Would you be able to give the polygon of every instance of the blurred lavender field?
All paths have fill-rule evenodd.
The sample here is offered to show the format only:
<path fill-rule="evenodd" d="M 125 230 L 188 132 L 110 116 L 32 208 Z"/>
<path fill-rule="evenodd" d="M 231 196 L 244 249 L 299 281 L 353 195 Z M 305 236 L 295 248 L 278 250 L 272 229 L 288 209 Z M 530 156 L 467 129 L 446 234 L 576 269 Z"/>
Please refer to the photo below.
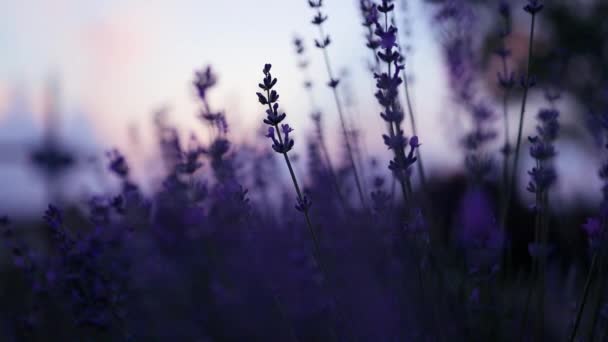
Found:
<path fill-rule="evenodd" d="M 189 1 L 123 1 L 28 0 L 0 5 L 2 58 L 0 75 L 0 335 L 5 341 L 608 341 L 607 252 L 608 178 L 608 6 L 603 1 L 477 0 L 413 0 Z"/>

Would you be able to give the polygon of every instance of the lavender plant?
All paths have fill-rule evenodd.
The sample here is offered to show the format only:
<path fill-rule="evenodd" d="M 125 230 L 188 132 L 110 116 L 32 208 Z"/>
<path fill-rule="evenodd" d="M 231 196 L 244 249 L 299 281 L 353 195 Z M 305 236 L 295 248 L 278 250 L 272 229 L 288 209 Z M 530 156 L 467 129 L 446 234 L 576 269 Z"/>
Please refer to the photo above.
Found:
<path fill-rule="evenodd" d="M 380 114 L 383 120 L 388 124 L 389 133 L 383 136 L 385 145 L 394 152 L 394 157 L 389 164 L 389 168 L 400 182 L 403 198 L 407 201 L 410 197 L 412 191 L 409 176 L 409 167 L 415 163 L 417 159 L 414 155 L 420 144 L 417 136 L 413 136 L 408 142 L 401 127 L 404 115 L 397 101 L 399 85 L 403 82 L 399 74 L 403 67 L 400 63 L 400 55 L 396 48 L 397 28 L 389 24 L 389 17 L 388 13 L 394 10 L 394 3 L 384 0 L 377 10 L 384 15 L 384 26 L 377 22 L 375 32 L 379 42 L 379 46 L 382 50 L 377 53 L 379 59 L 386 64 L 386 71 L 375 74 L 377 91 L 375 96 L 379 104 L 384 108 L 384 112 Z M 409 145 L 409 152 L 406 156 L 405 151 Z"/>
<path fill-rule="evenodd" d="M 527 190 L 535 195 L 535 201 L 534 210 L 536 214 L 535 229 L 535 240 L 529 247 L 530 253 L 535 260 L 533 274 L 538 287 L 537 292 L 537 320 L 539 329 L 537 338 L 543 338 L 544 312 L 544 290 L 546 261 L 549 250 L 548 242 L 549 230 L 549 214 L 548 210 L 549 202 L 549 189 L 556 181 L 556 173 L 552 161 L 556 154 L 554 143 L 559 132 L 558 111 L 554 109 L 542 109 L 537 116 L 540 123 L 537 127 L 538 136 L 528 137 L 531 144 L 530 154 L 535 161 L 536 166 L 528 172 L 531 178 Z M 527 314 L 524 314 L 524 322 Z"/>
<path fill-rule="evenodd" d="M 501 61 L 502 68 L 497 75 L 498 83 L 503 92 L 502 103 L 503 125 L 504 129 L 503 133 L 504 137 L 503 151 L 502 180 L 504 189 L 503 193 L 506 194 L 508 185 L 509 165 L 509 158 L 511 153 L 510 134 L 508 118 L 508 103 L 510 93 L 515 84 L 515 79 L 514 72 L 510 71 L 508 62 L 511 52 L 506 45 L 506 40 L 511 35 L 512 27 L 511 8 L 509 3 L 505 1 L 500 1 L 498 11 L 503 22 L 499 30 L 500 46 L 495 52 Z"/>
<path fill-rule="evenodd" d="M 265 64 L 263 69 L 264 77 L 262 82 L 258 85 L 267 94 L 257 93 L 258 99 L 261 104 L 269 107 L 266 111 L 267 116 L 263 121 L 268 127 L 267 137 L 272 140 L 272 147 L 275 152 L 282 154 L 287 166 L 297 195 L 295 209 L 303 213 L 313 244 L 315 258 L 324 276 L 328 278 L 327 268 L 321 254 L 321 244 L 317 233 L 311 221 L 310 215 L 311 201 L 302 191 L 297 179 L 291 162 L 288 153 L 293 148 L 295 141 L 288 135 L 294 130 L 287 124 L 281 124 L 287 115 L 281 112 L 278 103 L 279 95 L 277 91 L 273 89 L 277 82 L 277 78 L 274 78 L 270 72 L 271 68 L 271 64 Z M 279 123 L 281 126 L 279 131 Z"/>
<path fill-rule="evenodd" d="M 508 214 L 510 202 L 518 168 L 519 158 L 519 152 L 521 145 L 523 126 L 529 89 L 535 85 L 535 78 L 533 77 L 531 69 L 532 65 L 533 51 L 534 33 L 536 20 L 536 16 L 541 12 L 544 6 L 539 0 L 529 0 L 527 5 L 524 7 L 524 11 L 528 13 L 531 17 L 530 31 L 529 35 L 527 64 L 525 74 L 521 79 L 521 84 L 523 92 L 518 126 L 517 137 L 514 152 L 514 158 L 509 183 L 506 192 L 506 196 L 503 208 L 502 221 L 503 219 L 503 226 L 506 226 L 506 217 Z"/>
<path fill-rule="evenodd" d="M 404 91 L 410 124 L 413 136 L 418 136 L 418 132 L 415 115 L 412 102 L 412 97 L 410 93 L 410 86 L 409 86 L 411 75 L 408 75 L 406 64 L 403 60 L 401 63 L 404 66 L 402 70 L 402 75 Z M 417 163 L 416 163 L 421 183 L 424 188 L 427 188 L 427 183 L 423 163 L 421 159 L 421 154 L 420 149 L 416 150 Z M 406 59 L 405 51 L 411 51 L 411 46 L 407 45 L 404 47 L 398 46 L 402 50 L 401 54 L 403 59 Z M 402 10 L 407 16 L 408 3 L 404 0 L 402 3 Z M 406 29 L 406 39 L 411 33 L 411 29 Z M 406 16 L 403 22 L 404 26 L 408 25 L 408 19 Z"/>
<path fill-rule="evenodd" d="M 8 341 L 136 341 L 421 341 L 604 340 L 608 331 L 606 308 L 606 219 L 608 215 L 608 165 L 600 166 L 601 196 L 599 210 L 562 205 L 557 179 L 558 165 L 584 171 L 592 162 L 574 163 L 569 145 L 586 149 L 586 141 L 568 115 L 579 111 L 566 80 L 566 70 L 584 70 L 584 62 L 563 60 L 558 73 L 544 54 L 548 39 L 537 45 L 535 33 L 541 2 L 526 0 L 525 12 L 532 20 L 523 59 L 517 41 L 521 28 L 510 8 L 515 2 L 482 3 L 459 0 L 435 1 L 421 5 L 439 9 L 430 20 L 440 31 L 449 89 L 453 96 L 446 111 L 465 114 L 456 150 L 464 156 L 464 166 L 453 172 L 424 174 L 416 125 L 413 96 L 408 79 L 412 69 L 408 59 L 408 23 L 397 20 L 395 0 L 357 1 L 368 54 L 368 67 L 375 79 L 375 94 L 386 129 L 382 140 L 391 153 L 388 170 L 373 155 L 367 166 L 356 135 L 366 133 L 364 122 L 351 122 L 350 113 L 363 112 L 357 101 L 349 101 L 348 73 L 332 73 L 322 1 L 309 1 L 319 33 L 316 44 L 322 50 L 341 125 L 341 139 L 329 139 L 312 89 L 318 75 L 311 72 L 303 40 L 293 41 L 309 98 L 313 130 L 299 136 L 305 147 L 296 162 L 294 131 L 281 107 L 271 64 L 265 65 L 257 99 L 264 106 L 263 131 L 253 143 L 232 138 L 236 118 L 208 96 L 220 81 L 215 69 L 207 66 L 194 73 L 193 87 L 202 131 L 181 132 L 171 121 L 169 110 L 157 112 L 152 127 L 158 151 L 144 173 L 154 175 L 140 180 L 126 149 L 112 148 L 105 155 L 112 183 L 80 198 L 51 205 L 38 219 L 0 216 L 0 335 Z M 538 111 L 536 133 L 525 143 L 520 141 L 535 74 L 543 75 L 547 67 L 553 75 L 538 77 L 549 107 Z M 521 145 L 528 147 L 533 163 L 527 190 L 534 195 L 534 211 L 524 210 L 515 192 Z M 588 86 L 599 89 L 582 105 L 592 112 L 596 140 L 606 143 L 608 100 L 597 83 Z M 525 65 L 517 142 L 512 150 L 507 112 L 516 93 L 515 75 L 522 60 Z M 542 15 L 548 26 L 560 5 L 552 3 Z M 345 145 L 346 159 L 331 154 L 331 142 Z M 411 178 L 416 167 L 423 187 L 414 189 Z M 290 179 L 283 184 L 281 175 L 285 167 Z M 358 197 L 362 205 L 351 205 L 349 197 Z M 497 72 L 499 89 L 492 91 Z M 577 304 L 568 310 L 573 293 Z M 493 162 L 501 157 L 502 171 Z M 270 141 L 271 148 L 257 143 Z M 411 135 L 403 127 L 412 126 Z"/>

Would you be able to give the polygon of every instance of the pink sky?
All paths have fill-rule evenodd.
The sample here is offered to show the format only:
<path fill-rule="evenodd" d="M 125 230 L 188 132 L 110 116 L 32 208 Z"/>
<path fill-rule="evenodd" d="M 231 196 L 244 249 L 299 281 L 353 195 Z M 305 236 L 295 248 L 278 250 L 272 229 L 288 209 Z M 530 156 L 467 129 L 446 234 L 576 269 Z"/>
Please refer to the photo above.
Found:
<path fill-rule="evenodd" d="M 150 127 L 152 112 L 163 106 L 171 108 L 172 120 L 186 131 L 202 132 L 195 117 L 197 104 L 191 84 L 194 70 L 210 62 L 220 77 L 220 83 L 211 95 L 214 105 L 226 110 L 234 140 L 254 140 L 263 112 L 254 95 L 264 62 L 271 62 L 278 77 L 282 103 L 297 134 L 301 136 L 311 129 L 308 116 L 309 107 L 301 87 L 302 77 L 298 70 L 291 42 L 295 32 L 305 38 L 312 59 L 311 72 L 317 85 L 316 95 L 326 115 L 329 133 L 336 130 L 337 116 L 331 95 L 323 85 L 327 80 L 320 53 L 311 46 L 316 30 L 310 23 L 311 13 L 305 0 L 245 0 L 223 1 L 201 0 L 112 0 L 100 1 L 62 0 L 19 0 L 0 4 L 0 20 L 4 28 L 0 33 L 3 61 L 0 65 L 0 124 L 13 88 L 18 87 L 25 91 L 36 120 L 40 118 L 43 94 L 48 79 L 55 76 L 61 84 L 61 106 L 66 115 L 86 115 L 102 148 L 129 146 L 126 127 L 137 124 L 145 139 Z M 431 31 L 422 1 L 413 1 L 414 21 L 413 30 L 415 55 L 407 60 L 416 80 L 414 91 L 420 131 L 427 163 L 442 171 L 460 167 L 462 160 L 459 153 L 453 153 L 455 140 L 446 138 L 448 132 L 458 128 L 447 127 L 457 113 L 451 113 L 436 37 Z M 352 87 L 359 104 L 359 124 L 364 127 L 367 149 L 378 155 L 387 156 L 380 137 L 383 128 L 373 96 L 373 81 L 364 68 L 364 59 L 370 56 L 364 44 L 355 0 L 327 1 L 326 11 L 330 17 L 327 29 L 334 41 L 329 50 L 335 69 L 349 68 L 352 75 Z M 148 135 L 146 144 L 152 154 L 153 140 Z"/>

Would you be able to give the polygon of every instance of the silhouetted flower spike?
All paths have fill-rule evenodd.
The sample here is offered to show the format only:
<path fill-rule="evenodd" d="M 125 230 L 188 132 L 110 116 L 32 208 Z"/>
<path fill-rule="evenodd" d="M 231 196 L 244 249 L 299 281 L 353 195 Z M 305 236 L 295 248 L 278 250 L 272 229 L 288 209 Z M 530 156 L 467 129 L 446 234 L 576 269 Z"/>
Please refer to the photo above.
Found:
<path fill-rule="evenodd" d="M 528 0 L 528 3 L 524 8 L 525 11 L 532 15 L 535 15 L 543 9 L 544 5 L 538 0 Z"/>
<path fill-rule="evenodd" d="M 342 101 L 337 91 L 338 83 L 339 85 L 338 78 L 334 76 L 333 69 L 331 65 L 329 54 L 327 49 L 331 42 L 330 36 L 326 34 L 323 27 L 323 23 L 327 20 L 327 16 L 323 15 L 321 11 L 322 1 L 317 1 L 309 0 L 310 7 L 317 10 L 312 22 L 317 27 L 319 35 L 315 41 L 315 45 L 322 50 L 323 55 L 326 66 L 327 74 L 329 79 L 328 84 L 333 93 L 342 132 L 347 154 L 353 174 L 358 193 L 362 204 L 365 205 L 365 197 L 364 197 L 361 183 L 353 154 L 353 149 L 350 141 L 350 137 L 346 126 Z"/>
<path fill-rule="evenodd" d="M 213 72 L 210 66 L 208 66 L 202 71 L 196 71 L 195 76 L 194 84 L 200 98 L 205 100 L 207 91 L 217 83 L 217 76 Z"/>
<path fill-rule="evenodd" d="M 559 112 L 554 109 L 541 109 L 537 116 L 539 123 L 536 128 L 539 135 L 528 138 L 531 144 L 530 150 L 530 154 L 537 162 L 537 167 L 533 168 L 529 173 L 531 180 L 528 186 L 527 190 L 534 193 L 543 193 L 553 184 L 556 178 L 556 173 L 553 165 L 544 162 L 552 158 L 556 155 L 555 148 L 553 144 L 559 132 L 559 124 L 558 120 Z M 536 207 L 540 205 L 537 200 Z"/>

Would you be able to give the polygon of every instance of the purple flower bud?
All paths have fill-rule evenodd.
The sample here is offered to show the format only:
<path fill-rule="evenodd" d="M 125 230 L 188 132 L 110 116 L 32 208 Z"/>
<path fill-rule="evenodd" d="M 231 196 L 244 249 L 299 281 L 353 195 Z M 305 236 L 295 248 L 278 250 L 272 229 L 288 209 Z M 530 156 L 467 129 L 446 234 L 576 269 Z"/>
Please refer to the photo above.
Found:
<path fill-rule="evenodd" d="M 264 69 L 263 67 L 263 72 L 265 75 L 269 74 L 270 71 L 272 66 L 271 64 L 265 64 Z"/>
<path fill-rule="evenodd" d="M 292 133 L 293 129 L 287 124 L 283 124 L 282 126 L 281 124 L 282 131 L 286 137 L 291 131 Z"/>
<path fill-rule="evenodd" d="M 265 136 L 269 138 L 274 138 L 275 136 L 275 131 L 274 127 L 268 127 L 267 134 Z"/>
<path fill-rule="evenodd" d="M 409 144 L 412 149 L 418 148 L 420 146 L 419 139 L 417 136 L 412 136 L 410 139 Z"/>

